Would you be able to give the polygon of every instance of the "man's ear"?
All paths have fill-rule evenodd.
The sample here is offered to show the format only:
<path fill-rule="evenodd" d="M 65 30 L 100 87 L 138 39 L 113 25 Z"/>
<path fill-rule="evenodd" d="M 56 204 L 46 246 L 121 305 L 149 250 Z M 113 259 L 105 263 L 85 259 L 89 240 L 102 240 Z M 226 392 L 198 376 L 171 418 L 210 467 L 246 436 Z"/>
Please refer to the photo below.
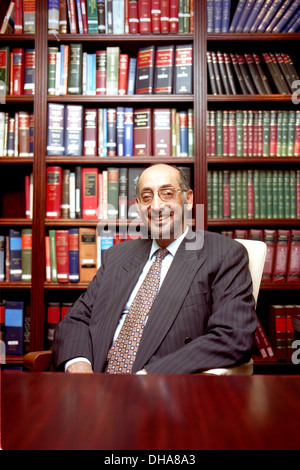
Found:
<path fill-rule="evenodd" d="M 186 203 L 185 201 L 186 210 L 191 211 L 193 207 L 193 192 L 194 191 L 191 190 L 187 191 L 186 196 Z"/>

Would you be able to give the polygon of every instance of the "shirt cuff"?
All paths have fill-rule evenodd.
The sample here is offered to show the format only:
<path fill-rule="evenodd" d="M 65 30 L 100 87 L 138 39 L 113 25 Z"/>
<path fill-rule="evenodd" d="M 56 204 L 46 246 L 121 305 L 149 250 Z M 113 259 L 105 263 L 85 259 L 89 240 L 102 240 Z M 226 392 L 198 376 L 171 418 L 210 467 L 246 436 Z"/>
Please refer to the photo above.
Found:
<path fill-rule="evenodd" d="M 91 365 L 90 361 L 87 359 L 83 357 L 77 357 L 75 358 L 70 360 L 66 362 L 65 367 L 65 373 L 67 369 L 71 364 L 73 364 L 77 362 L 86 362 Z"/>

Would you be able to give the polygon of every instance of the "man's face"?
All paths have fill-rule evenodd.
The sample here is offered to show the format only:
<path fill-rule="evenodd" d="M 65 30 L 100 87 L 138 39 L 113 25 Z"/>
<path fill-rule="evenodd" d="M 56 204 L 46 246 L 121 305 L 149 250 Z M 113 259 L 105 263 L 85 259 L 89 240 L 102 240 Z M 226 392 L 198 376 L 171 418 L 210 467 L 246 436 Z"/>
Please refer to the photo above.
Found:
<path fill-rule="evenodd" d="M 140 216 L 143 222 L 147 227 L 151 237 L 156 239 L 161 247 L 168 246 L 172 241 L 180 236 L 186 228 L 184 220 L 184 203 L 188 205 L 189 210 L 192 208 L 193 194 L 191 190 L 185 193 L 181 191 L 179 179 L 179 172 L 175 168 L 164 165 L 156 165 L 145 170 L 140 178 L 139 185 L 139 196 L 136 201 Z M 170 198 L 171 193 L 175 195 L 174 199 Z M 161 191 L 160 196 L 157 191 Z M 154 199 L 151 200 L 152 194 Z"/>

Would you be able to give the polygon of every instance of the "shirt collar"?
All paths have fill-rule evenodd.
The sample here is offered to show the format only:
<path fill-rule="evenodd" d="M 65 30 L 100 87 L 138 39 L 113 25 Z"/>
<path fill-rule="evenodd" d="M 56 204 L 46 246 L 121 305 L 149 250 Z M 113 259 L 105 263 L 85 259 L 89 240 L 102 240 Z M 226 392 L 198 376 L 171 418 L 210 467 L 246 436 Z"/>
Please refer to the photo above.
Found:
<path fill-rule="evenodd" d="M 187 227 L 183 234 L 182 234 L 167 247 L 168 250 L 173 257 L 174 257 L 181 243 L 185 237 L 188 231 L 188 227 Z M 149 259 L 151 259 L 153 255 L 160 247 L 156 241 L 157 240 L 153 239 L 149 257 Z"/>

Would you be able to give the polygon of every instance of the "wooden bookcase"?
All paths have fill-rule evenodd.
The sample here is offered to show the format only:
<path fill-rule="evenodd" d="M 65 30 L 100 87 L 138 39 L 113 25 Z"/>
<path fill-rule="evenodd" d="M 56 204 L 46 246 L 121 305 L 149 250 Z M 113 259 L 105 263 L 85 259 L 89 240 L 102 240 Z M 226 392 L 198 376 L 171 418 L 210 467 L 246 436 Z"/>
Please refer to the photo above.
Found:
<path fill-rule="evenodd" d="M 34 113 L 34 158 L 0 157 L 1 181 L 7 181 L 0 189 L 3 206 L 13 208 L 3 210 L 0 214 L 0 225 L 1 233 L 11 227 L 31 226 L 33 235 L 32 272 L 32 283 L 21 283 L 3 282 L 0 286 L 2 298 L 26 299 L 31 305 L 31 350 L 43 349 L 45 344 L 45 326 L 46 304 L 50 301 L 74 301 L 86 286 L 82 284 L 57 284 L 45 282 L 45 249 L 44 238 L 48 228 L 96 225 L 98 221 L 76 220 L 45 220 L 45 201 L 46 197 L 45 180 L 46 168 L 49 164 L 67 166 L 71 164 L 96 165 L 103 169 L 107 166 L 133 165 L 142 166 L 153 162 L 153 158 L 121 157 L 102 159 L 98 157 L 51 157 L 46 154 L 47 132 L 47 107 L 49 102 L 64 103 L 79 103 L 92 106 L 110 105 L 115 107 L 119 104 L 137 107 L 168 107 L 171 101 L 174 107 L 194 107 L 194 141 L 195 155 L 191 157 L 170 157 L 155 161 L 189 165 L 192 171 L 196 204 L 204 204 L 204 228 L 216 231 L 239 228 L 279 227 L 298 228 L 300 220 L 240 219 L 207 219 L 207 173 L 209 169 L 236 168 L 300 168 L 297 158 L 242 158 L 206 157 L 206 113 L 207 109 L 268 108 L 285 106 L 289 108 L 293 106 L 290 95 L 223 95 L 215 96 L 207 94 L 206 50 L 274 50 L 278 47 L 295 51 L 295 41 L 299 41 L 300 34 L 206 34 L 206 1 L 195 1 L 194 33 L 170 35 L 130 35 L 68 34 L 48 35 L 47 0 L 39 0 L 36 4 L 36 35 L 0 35 L 0 44 L 15 47 L 34 47 L 36 52 L 35 83 L 35 96 L 6 97 L 3 109 L 31 109 Z M 91 96 L 47 96 L 48 46 L 80 42 L 87 48 L 96 44 L 102 47 L 117 45 L 123 50 L 133 51 L 142 45 L 174 44 L 193 43 L 194 51 L 194 76 L 193 95 L 175 95 Z M 298 296 L 299 285 L 274 285 L 270 283 L 262 286 L 258 307 L 274 303 L 299 303 Z M 30 221 L 23 216 L 24 194 L 17 183 L 25 172 L 33 172 L 34 192 L 33 217 Z M 275 361 L 258 361 L 258 368 L 272 366 L 271 370 L 277 373 L 284 369 Z M 8 0 L 0 6 L 0 24 L 8 5 Z M 21 358 L 7 357 L 8 362 L 19 362 Z M 233 9 L 237 2 L 232 2 Z"/>

